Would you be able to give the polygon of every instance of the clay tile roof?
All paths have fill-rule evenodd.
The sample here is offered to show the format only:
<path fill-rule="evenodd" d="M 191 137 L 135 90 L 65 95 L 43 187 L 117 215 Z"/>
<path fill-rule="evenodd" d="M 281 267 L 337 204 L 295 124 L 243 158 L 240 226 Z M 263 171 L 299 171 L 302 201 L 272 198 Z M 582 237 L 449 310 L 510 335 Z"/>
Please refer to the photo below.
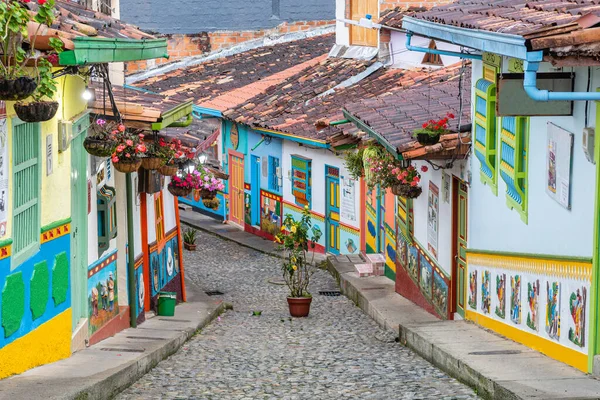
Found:
<path fill-rule="evenodd" d="M 52 27 L 41 26 L 36 41 L 36 47 L 40 50 L 48 50 L 47 38 L 54 37 L 58 37 L 63 41 L 65 50 L 73 50 L 73 45 L 72 40 L 77 37 L 121 38 L 122 39 L 155 39 L 155 37 L 130 24 L 125 23 L 102 13 L 90 10 L 75 2 L 67 0 L 57 0 L 55 4 L 58 14 Z M 30 37 L 35 34 L 38 28 L 38 23 L 30 23 L 29 30 Z M 33 12 L 37 12 L 37 2 L 33 1 L 24 4 Z"/>
<path fill-rule="evenodd" d="M 550 1 L 534 0 L 529 1 L 521 0 L 458 0 L 453 3 L 432 8 L 431 10 L 415 14 L 413 17 L 443 24 L 472 29 L 476 29 L 520 35 L 524 35 L 543 28 L 552 27 L 571 23 L 589 13 L 600 14 L 600 0 L 554 0 Z"/>
<path fill-rule="evenodd" d="M 404 15 L 413 15 L 414 13 L 426 11 L 428 9 L 424 7 L 409 7 L 408 9 L 400 7 L 395 8 L 384 11 L 381 15 L 379 23 L 384 26 L 396 28 L 402 28 L 402 19 Z"/>
<path fill-rule="evenodd" d="M 222 110 L 243 102 L 253 95 L 258 94 L 269 86 L 274 85 L 290 76 L 299 72 L 299 68 L 304 68 L 318 62 L 327 55 L 335 41 L 333 33 L 254 49 L 231 56 L 212 60 L 201 64 L 183 69 L 179 69 L 135 83 L 140 87 L 169 96 L 177 96 L 182 99 L 194 99 L 194 103 L 200 105 L 207 104 L 211 107 Z M 251 92 L 247 94 L 243 93 L 244 89 Z"/>
<path fill-rule="evenodd" d="M 419 71 L 399 78 L 399 82 L 404 82 L 400 90 L 355 102 L 349 102 L 346 106 L 346 110 L 356 118 L 363 122 L 393 145 L 405 159 L 423 158 L 443 158 L 455 152 L 463 154 L 468 150 L 468 138 L 462 138 L 463 145 L 459 141 L 457 126 L 460 106 L 459 90 L 460 74 L 461 66 L 457 64 L 434 72 Z M 421 146 L 412 136 L 413 130 L 419 128 L 426 122 L 432 119 L 437 120 L 444 117 L 449 112 L 454 114 L 456 118 L 450 123 L 453 133 L 442 136 L 441 142 L 433 146 Z M 469 125 L 470 121 L 470 101 L 471 97 L 470 86 L 470 65 L 464 71 L 462 78 L 463 82 L 461 126 Z"/>

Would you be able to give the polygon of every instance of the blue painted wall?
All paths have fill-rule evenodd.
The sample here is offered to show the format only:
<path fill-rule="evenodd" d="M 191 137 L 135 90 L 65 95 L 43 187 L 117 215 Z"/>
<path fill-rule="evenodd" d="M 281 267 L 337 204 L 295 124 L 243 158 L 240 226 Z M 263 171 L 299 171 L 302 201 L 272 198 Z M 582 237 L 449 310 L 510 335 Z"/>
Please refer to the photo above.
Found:
<path fill-rule="evenodd" d="M 278 138 L 272 138 L 269 144 L 264 142 L 254 150 L 250 150 L 259 143 L 262 138 L 262 134 L 251 129 L 248 129 L 247 133 L 248 145 L 248 151 L 250 155 L 254 155 L 260 158 L 261 163 L 260 184 L 260 188 L 267 191 L 280 195 L 282 195 L 282 187 L 278 191 L 270 190 L 269 185 L 269 173 L 267 167 L 267 173 L 265 174 L 262 168 L 262 164 L 264 159 L 268 160 L 269 156 L 277 157 L 280 161 L 280 165 L 282 168 L 282 140 Z M 250 168 L 245 168 L 245 181 L 254 185 L 250 178 Z"/>
<path fill-rule="evenodd" d="M 166 34 L 190 34 L 208 31 L 225 30 L 253 30 L 273 27 L 285 22 L 312 20 L 330 20 L 335 18 L 335 0 L 304 0 L 300 1 L 286 0 L 229 0 L 225 1 L 215 0 L 203 0 L 199 2 L 175 2 L 167 0 L 120 0 L 120 18 L 144 29 Z"/>

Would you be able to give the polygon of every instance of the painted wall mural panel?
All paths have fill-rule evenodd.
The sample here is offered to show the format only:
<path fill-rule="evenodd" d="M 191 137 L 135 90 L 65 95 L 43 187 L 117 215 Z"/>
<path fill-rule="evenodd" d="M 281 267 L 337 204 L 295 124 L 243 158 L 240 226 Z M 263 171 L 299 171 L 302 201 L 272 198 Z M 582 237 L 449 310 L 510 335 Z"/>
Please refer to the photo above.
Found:
<path fill-rule="evenodd" d="M 587 371 L 588 340 L 589 328 L 587 319 L 590 307 L 588 297 L 591 281 L 591 261 L 543 259 L 524 256 L 511 256 L 495 254 L 468 253 L 468 299 L 467 318 L 487 327 L 494 327 L 499 333 L 517 341 L 526 341 L 530 347 L 533 342 L 535 348 L 553 357 L 582 370 Z M 501 321 L 500 328 L 489 320 Z M 508 318 L 505 309 L 507 301 L 509 303 Z M 478 297 L 477 290 L 482 291 Z"/>
<path fill-rule="evenodd" d="M 161 250 L 157 244 L 153 244 L 149 246 L 150 271 L 150 286 L 151 310 L 155 307 L 158 294 L 161 291 L 173 291 L 178 293 L 178 300 L 182 300 L 181 291 L 181 281 L 178 277 L 180 272 L 179 265 L 179 253 L 177 229 L 174 229 L 166 235 L 164 246 Z"/>
<path fill-rule="evenodd" d="M 103 326 L 119 314 L 118 300 L 117 275 L 117 252 L 115 251 L 98 261 L 88 267 L 88 302 L 89 334 L 91 336 Z"/>
<path fill-rule="evenodd" d="M 261 191 L 261 217 L 260 226 L 262 231 L 272 236 L 276 235 L 281 230 L 282 216 L 282 197 L 278 195 L 262 190 Z"/>

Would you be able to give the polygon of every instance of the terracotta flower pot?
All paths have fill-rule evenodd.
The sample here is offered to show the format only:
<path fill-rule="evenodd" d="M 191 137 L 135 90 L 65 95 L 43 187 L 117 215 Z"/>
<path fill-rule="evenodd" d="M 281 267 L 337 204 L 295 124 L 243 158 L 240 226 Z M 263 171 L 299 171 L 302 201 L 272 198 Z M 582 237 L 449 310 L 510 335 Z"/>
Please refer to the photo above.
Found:
<path fill-rule="evenodd" d="M 186 242 L 184 242 L 184 246 L 186 250 L 193 251 L 195 251 L 197 245 L 195 244 L 190 244 Z"/>
<path fill-rule="evenodd" d="M 438 143 L 440 139 L 440 134 L 432 135 L 425 133 L 418 133 L 416 136 L 418 142 L 423 145 L 427 146 L 428 145 L 434 145 Z"/>
<path fill-rule="evenodd" d="M 168 189 L 171 194 L 176 197 L 183 197 L 187 196 L 191 193 L 192 189 L 190 188 L 185 188 L 174 186 L 170 184 L 169 183 L 168 188 Z"/>
<path fill-rule="evenodd" d="M 59 106 L 58 102 L 52 101 L 36 101 L 38 102 L 24 103 L 15 103 L 14 108 L 17 115 L 22 121 L 34 123 L 35 122 L 43 122 L 52 119 L 56 114 Z"/>
<path fill-rule="evenodd" d="M 177 166 L 169 165 L 162 165 L 159 169 L 158 167 L 158 171 L 161 175 L 168 176 L 172 176 L 176 174 L 178 170 L 178 168 Z"/>
<path fill-rule="evenodd" d="M 301 298 L 288 297 L 287 299 L 289 307 L 290 315 L 293 317 L 308 317 L 310 309 L 310 305 L 312 301 L 312 297 L 299 297 Z"/>
<path fill-rule="evenodd" d="M 200 192 L 200 194 L 203 199 L 210 200 L 214 199 L 216 196 L 216 191 L 211 191 L 204 189 L 203 188 Z"/>
<path fill-rule="evenodd" d="M 139 168 L 141 165 L 142 161 L 139 159 L 134 159 L 131 161 L 125 161 L 113 162 L 113 164 L 116 170 L 123 173 L 127 173 L 136 172 Z"/>
<path fill-rule="evenodd" d="M 91 137 L 87 137 L 84 141 L 83 145 L 86 151 L 91 155 L 99 157 L 107 157 L 111 156 L 114 151 L 116 147 L 116 142 L 111 140 L 98 139 Z"/>
<path fill-rule="evenodd" d="M 147 170 L 157 170 L 165 164 L 165 160 L 163 158 L 157 157 L 145 157 L 143 158 L 142 159 L 142 167 Z"/>
<path fill-rule="evenodd" d="M 25 99 L 33 93 L 37 87 L 37 82 L 33 78 L 27 77 L 20 77 L 15 79 L 7 80 L 1 77 L 0 78 L 0 100 L 11 101 L 17 101 Z"/>

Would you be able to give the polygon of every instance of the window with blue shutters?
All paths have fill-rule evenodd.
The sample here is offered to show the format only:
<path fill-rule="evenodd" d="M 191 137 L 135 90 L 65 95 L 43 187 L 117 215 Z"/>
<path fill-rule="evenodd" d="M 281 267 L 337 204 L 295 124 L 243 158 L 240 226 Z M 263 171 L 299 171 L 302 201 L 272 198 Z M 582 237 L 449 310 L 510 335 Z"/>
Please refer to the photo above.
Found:
<path fill-rule="evenodd" d="M 292 155 L 292 169 L 291 173 L 292 187 L 292 193 L 295 198 L 295 203 L 300 206 L 307 206 L 311 207 L 311 160 L 297 155 Z"/>
<path fill-rule="evenodd" d="M 500 174 L 507 187 L 506 192 L 506 198 L 507 206 L 520 214 L 522 220 L 526 223 L 528 219 L 527 208 L 527 160 L 528 134 L 528 119 L 525 117 L 503 117 L 501 125 L 500 146 Z"/>
<path fill-rule="evenodd" d="M 474 153 L 480 163 L 480 180 L 491 187 L 493 194 L 497 194 L 497 152 L 496 145 L 497 141 L 496 130 L 496 116 L 495 112 L 496 94 L 496 87 L 495 83 L 489 80 L 493 74 L 483 72 L 485 77 L 480 79 L 476 82 L 475 93 L 475 115 L 473 129 L 474 127 Z"/>
<path fill-rule="evenodd" d="M 269 156 L 269 170 L 268 174 L 269 178 L 269 191 L 279 192 L 280 188 L 279 183 L 279 177 L 278 170 L 280 165 L 280 161 L 278 157 Z"/>
<path fill-rule="evenodd" d="M 19 265 L 38 251 L 40 247 L 40 194 L 41 190 L 40 133 L 40 123 L 24 123 L 13 126 L 12 159 L 13 225 L 12 237 L 13 265 Z"/>

